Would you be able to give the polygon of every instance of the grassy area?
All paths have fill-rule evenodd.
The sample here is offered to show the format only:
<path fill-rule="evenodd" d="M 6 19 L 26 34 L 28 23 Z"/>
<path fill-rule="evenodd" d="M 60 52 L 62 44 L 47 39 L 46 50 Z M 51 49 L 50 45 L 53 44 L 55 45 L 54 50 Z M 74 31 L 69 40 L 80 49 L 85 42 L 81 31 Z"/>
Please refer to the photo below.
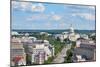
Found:
<path fill-rule="evenodd" d="M 31 59 L 32 59 L 30 55 L 26 54 L 26 63 L 27 65 L 31 65 Z"/>

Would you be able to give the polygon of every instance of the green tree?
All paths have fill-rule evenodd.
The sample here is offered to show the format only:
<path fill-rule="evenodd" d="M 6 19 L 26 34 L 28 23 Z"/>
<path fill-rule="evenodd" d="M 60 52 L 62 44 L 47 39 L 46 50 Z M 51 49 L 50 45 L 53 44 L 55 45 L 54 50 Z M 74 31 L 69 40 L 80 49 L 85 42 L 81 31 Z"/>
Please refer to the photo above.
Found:
<path fill-rule="evenodd" d="M 26 63 L 27 65 L 31 65 L 31 59 L 32 59 L 30 55 L 28 54 L 26 54 Z"/>
<path fill-rule="evenodd" d="M 71 62 L 72 54 L 72 50 L 70 48 L 69 51 L 68 49 L 66 53 L 67 57 L 66 55 L 64 63 L 71 63 L 72 61 Z"/>
<path fill-rule="evenodd" d="M 49 64 L 53 61 L 54 57 L 49 57 L 48 60 L 44 61 L 44 64 Z"/>
<path fill-rule="evenodd" d="M 57 41 L 60 41 L 60 39 L 61 38 L 57 37 Z"/>
<path fill-rule="evenodd" d="M 76 45 L 76 42 L 72 42 L 71 49 L 74 49 Z"/>

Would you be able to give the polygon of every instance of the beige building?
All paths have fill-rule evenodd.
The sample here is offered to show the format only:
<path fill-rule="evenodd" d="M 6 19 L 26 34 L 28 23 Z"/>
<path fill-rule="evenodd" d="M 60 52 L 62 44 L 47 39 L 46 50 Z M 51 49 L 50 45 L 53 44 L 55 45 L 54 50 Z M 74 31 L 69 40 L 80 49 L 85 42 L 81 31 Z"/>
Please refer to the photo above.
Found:
<path fill-rule="evenodd" d="M 19 39 L 15 39 L 15 38 L 11 40 L 11 46 L 10 50 L 11 54 L 11 66 L 20 65 L 26 65 L 26 55 L 23 47 L 23 43 L 21 43 Z"/>
<path fill-rule="evenodd" d="M 28 40 L 24 42 L 23 41 L 23 46 L 24 44 L 26 54 L 30 54 L 32 59 L 31 62 L 33 63 L 40 64 L 44 63 L 45 62 L 43 61 L 48 59 L 48 57 L 54 56 L 54 48 L 50 43 L 49 45 L 49 41 L 45 40 L 40 40 L 30 41 L 30 39 Z M 41 58 L 43 54 L 44 58 L 43 56 L 43 59 L 41 59 L 37 58 L 38 57 L 40 57 Z M 36 58 L 38 59 L 36 61 Z M 42 50 L 42 54 L 41 52 Z M 44 51 L 44 54 L 43 53 Z"/>
<path fill-rule="evenodd" d="M 15 37 L 11 38 L 11 59 L 12 57 L 11 61 L 12 60 L 16 57 L 23 57 L 23 59 L 21 59 L 18 61 L 18 65 L 21 65 L 26 64 L 26 55 L 30 55 L 32 59 L 30 61 L 33 63 L 40 64 L 44 63 L 45 60 L 48 60 L 48 57 L 50 57 L 54 56 L 54 46 L 53 46 L 48 42 L 50 41 L 44 40 L 38 40 L 34 37 L 29 37 L 28 33 L 27 35 L 26 33 L 24 37 Z M 12 62 L 12 65 L 14 65 L 14 62 Z"/>

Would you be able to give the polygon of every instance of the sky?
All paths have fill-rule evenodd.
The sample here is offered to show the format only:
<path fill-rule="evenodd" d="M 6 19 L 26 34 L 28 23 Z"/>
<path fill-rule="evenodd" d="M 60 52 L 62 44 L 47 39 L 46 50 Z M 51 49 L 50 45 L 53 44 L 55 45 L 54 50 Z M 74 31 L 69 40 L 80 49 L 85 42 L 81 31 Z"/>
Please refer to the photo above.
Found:
<path fill-rule="evenodd" d="M 37 30 L 35 29 L 41 30 L 45 30 L 60 29 L 69 29 L 70 25 L 72 25 L 74 29 L 85 30 L 95 30 L 95 6 L 78 5 L 68 4 L 62 4 L 48 3 L 32 2 L 24 2 L 12 1 L 11 14 L 11 20 L 12 18 L 11 23 L 12 29 L 26 29 Z"/>

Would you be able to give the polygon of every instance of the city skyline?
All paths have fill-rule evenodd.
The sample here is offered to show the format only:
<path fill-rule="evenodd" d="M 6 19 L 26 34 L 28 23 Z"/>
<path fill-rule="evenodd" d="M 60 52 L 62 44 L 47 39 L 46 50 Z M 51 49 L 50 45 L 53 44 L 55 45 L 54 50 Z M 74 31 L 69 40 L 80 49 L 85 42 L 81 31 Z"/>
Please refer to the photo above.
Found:
<path fill-rule="evenodd" d="M 42 30 L 40 29 L 45 30 L 60 29 L 69 29 L 70 24 L 72 24 L 74 29 L 85 30 L 95 30 L 95 6 L 88 6 L 67 4 L 61 4 L 49 3 L 45 3 L 29 2 L 22 2 L 12 1 L 12 29 L 31 29 L 35 30 L 33 29 Z"/>

